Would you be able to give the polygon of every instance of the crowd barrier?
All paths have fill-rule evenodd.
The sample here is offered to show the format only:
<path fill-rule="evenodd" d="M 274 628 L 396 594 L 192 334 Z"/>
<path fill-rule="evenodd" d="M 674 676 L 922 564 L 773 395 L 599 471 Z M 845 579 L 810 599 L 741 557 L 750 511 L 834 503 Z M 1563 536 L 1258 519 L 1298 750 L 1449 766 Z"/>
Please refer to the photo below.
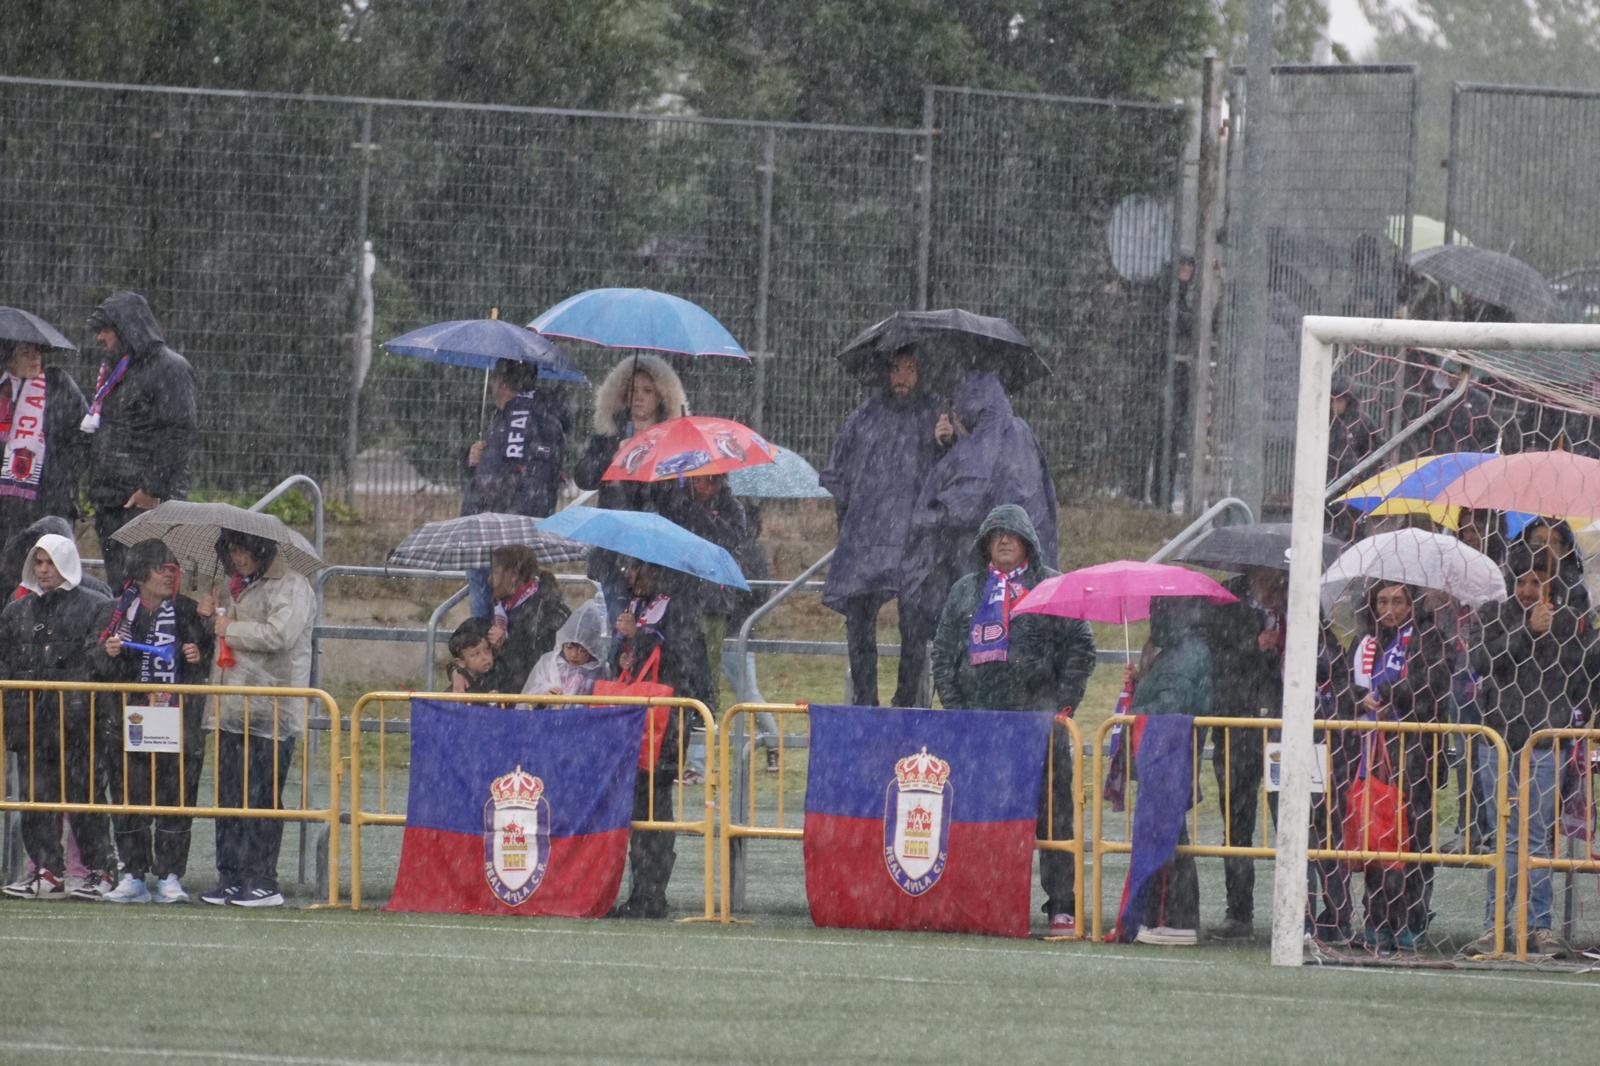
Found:
<path fill-rule="evenodd" d="M 746 760 L 744 780 L 750 783 L 743 796 L 723 797 L 720 822 L 720 919 L 724 924 L 736 921 L 732 913 L 733 890 L 731 852 L 737 840 L 758 839 L 801 841 L 804 825 L 789 825 L 789 813 L 796 805 L 788 798 L 786 723 L 791 719 L 803 720 L 809 732 L 809 707 L 801 704 L 738 703 L 723 714 L 718 742 L 718 764 L 728 771 L 719 777 L 732 781 L 735 756 Z M 1052 730 L 1045 768 L 1047 801 L 1045 824 L 1047 837 L 1036 840 L 1036 850 L 1069 853 L 1074 857 L 1077 932 L 1073 936 L 1048 939 L 1074 939 L 1082 936 L 1083 920 L 1084 836 L 1083 832 L 1084 800 L 1083 749 L 1077 725 L 1068 718 L 1057 718 L 1069 738 L 1072 749 L 1071 759 L 1074 831 L 1071 840 L 1058 840 L 1049 835 L 1054 807 L 1054 746 L 1058 741 L 1056 730 Z M 738 735 L 757 736 L 755 722 L 741 722 L 742 718 L 771 713 L 778 721 L 778 771 L 774 781 L 775 796 L 764 804 L 754 783 L 765 778 L 756 772 L 756 746 L 753 742 L 737 755 L 732 751 L 732 738 Z"/>
<path fill-rule="evenodd" d="M 325 807 L 312 804 L 318 760 L 309 745 L 298 744 L 288 771 L 300 766 L 299 806 L 291 806 L 275 787 L 272 807 L 249 806 L 249 744 L 280 740 L 284 700 L 305 701 L 305 719 L 313 718 L 312 704 L 321 704 L 322 715 L 335 724 L 341 720 L 337 703 L 326 691 L 308 688 L 27 681 L 0 681 L 6 712 L 0 719 L 0 748 L 17 752 L 18 781 L 7 781 L 5 760 L 0 758 L 0 811 L 266 819 L 326 825 L 331 855 L 340 854 L 342 782 L 341 730 L 329 730 Z M 209 715 L 211 724 L 194 728 L 205 747 L 197 753 L 204 766 L 212 767 L 208 804 L 206 787 L 199 786 L 195 804 L 188 804 L 180 787 L 176 804 L 157 804 L 158 773 L 155 753 L 131 754 L 125 748 L 124 720 L 130 707 L 139 710 L 138 696 L 168 692 L 179 696 L 180 715 Z M 222 728 L 212 710 L 212 697 L 238 697 L 249 722 L 269 713 L 257 703 L 270 701 L 272 736 L 242 733 L 244 752 L 240 806 L 220 805 L 221 782 L 215 772 Z M 94 785 L 81 803 L 69 796 L 67 759 L 52 755 L 56 770 L 53 781 L 41 781 L 32 752 L 85 750 Z M 135 796 L 130 790 L 130 768 L 140 759 L 149 759 L 149 793 Z M 175 754 L 178 780 L 187 782 L 194 754 L 180 742 Z M 337 906 L 341 895 L 336 862 L 330 864 L 326 905 Z M 120 704 L 111 721 L 99 696 L 115 696 Z M 121 781 L 120 796 L 101 790 L 100 784 L 113 777 Z M 275 744 L 272 764 L 275 775 L 282 769 Z M 89 697 L 74 706 L 73 693 Z M 124 749 L 114 754 L 106 749 L 114 744 Z"/>
<path fill-rule="evenodd" d="M 1308 861 L 1399 862 L 1491 870 L 1496 882 L 1495 907 L 1492 923 L 1495 955 L 1505 954 L 1506 823 L 1510 812 L 1505 769 L 1510 765 L 1504 740 L 1485 726 L 1460 724 L 1318 720 L 1314 725 L 1316 742 L 1326 744 L 1321 773 L 1325 791 L 1346 787 L 1349 775 L 1335 772 L 1335 747 L 1329 737 L 1351 734 L 1407 737 L 1403 744 L 1420 746 L 1435 774 L 1442 771 L 1445 740 L 1451 736 L 1488 743 L 1492 752 L 1496 790 L 1494 801 L 1496 831 L 1491 849 L 1474 848 L 1470 834 L 1459 852 L 1440 848 L 1439 788 L 1428 786 L 1429 835 L 1416 850 L 1368 851 L 1339 848 L 1340 827 L 1335 815 L 1336 804 L 1314 804 Z M 1200 843 L 1200 803 L 1195 803 L 1187 814 L 1190 843 L 1178 846 L 1178 853 L 1201 857 L 1274 859 L 1277 851 L 1271 842 L 1272 824 L 1265 785 L 1256 793 L 1258 842 L 1232 840 L 1230 811 L 1236 731 L 1254 733 L 1263 752 L 1272 731 L 1281 729 L 1281 719 L 1213 717 L 1195 717 L 1190 789 L 1199 793 L 1204 734 L 1212 731 L 1214 752 L 1223 754 L 1223 778 L 1218 805 L 1223 825 L 1223 844 Z M 1093 849 L 1095 856 L 1092 914 L 1093 934 L 1098 941 L 1104 930 L 1103 883 L 1106 854 L 1130 854 L 1136 792 L 1131 745 L 1123 744 L 1118 753 L 1128 784 L 1121 839 L 1110 836 L 1106 822 L 1105 782 L 1112 763 L 1106 751 L 1111 730 L 1131 720 L 1114 716 L 1101 724 L 1094 744 Z M 1409 796 L 1405 758 L 1394 765 L 1394 782 L 1402 800 Z M 1475 745 L 1465 743 L 1470 781 Z"/>
<path fill-rule="evenodd" d="M 421 692 L 375 692 L 362 695 L 350 714 L 351 907 L 359 911 L 362 905 L 362 830 L 367 826 L 405 826 L 404 794 L 397 801 L 389 780 L 391 737 L 409 735 L 410 702 L 417 698 L 459 703 L 533 709 L 552 706 L 669 706 L 678 716 L 678 766 L 688 766 L 685 756 L 690 737 L 685 714 L 695 715 L 708 738 L 715 738 L 718 724 L 704 703 L 693 699 L 647 697 L 428 693 Z M 704 874 L 702 915 L 689 921 L 714 921 L 714 789 L 720 776 L 717 763 L 701 784 L 702 806 L 698 818 L 689 818 L 692 786 L 679 785 L 674 792 L 673 811 L 661 812 L 654 810 L 654 775 L 659 771 L 651 769 L 649 818 L 632 821 L 633 831 L 669 831 L 700 835 L 704 849 Z M 366 733 L 376 733 L 377 809 L 366 808 L 363 793 L 364 739 Z"/>
<path fill-rule="evenodd" d="M 1592 745 L 1600 742 L 1600 729 L 1562 728 L 1535 731 L 1518 756 L 1516 819 L 1516 867 L 1519 872 L 1515 902 L 1517 958 L 1527 959 L 1530 930 L 1530 888 L 1533 870 L 1565 871 L 1570 876 L 1580 873 L 1600 873 L 1600 857 L 1595 851 L 1594 765 L 1589 755 Z M 1535 801 L 1531 792 L 1534 781 L 1531 762 L 1541 747 L 1553 751 L 1554 773 L 1549 795 Z M 1550 803 L 1550 855 L 1534 854 L 1529 824 L 1537 802 Z M 1565 774 L 1575 774 L 1576 780 L 1564 780 Z M 1578 758 L 1569 759 L 1576 745 Z M 1560 858 L 1565 841 L 1567 858 Z M 1569 901 L 1568 924 L 1572 920 Z"/>

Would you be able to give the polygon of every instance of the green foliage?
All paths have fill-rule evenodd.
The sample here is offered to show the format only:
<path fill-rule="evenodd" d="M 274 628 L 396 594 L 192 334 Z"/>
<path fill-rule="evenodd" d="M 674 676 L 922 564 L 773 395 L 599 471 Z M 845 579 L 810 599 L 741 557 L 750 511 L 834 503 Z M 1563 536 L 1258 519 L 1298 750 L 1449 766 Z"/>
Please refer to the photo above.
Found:
<path fill-rule="evenodd" d="M 275 516 L 291 527 L 306 529 L 313 525 L 314 509 L 311 500 L 301 492 L 293 491 L 281 496 L 266 507 L 265 513 Z M 190 494 L 189 499 L 195 502 L 218 502 L 248 509 L 259 499 L 259 494 L 222 492 L 201 490 Z M 351 525 L 361 521 L 358 513 L 340 500 L 324 496 L 324 519 L 328 525 Z"/>

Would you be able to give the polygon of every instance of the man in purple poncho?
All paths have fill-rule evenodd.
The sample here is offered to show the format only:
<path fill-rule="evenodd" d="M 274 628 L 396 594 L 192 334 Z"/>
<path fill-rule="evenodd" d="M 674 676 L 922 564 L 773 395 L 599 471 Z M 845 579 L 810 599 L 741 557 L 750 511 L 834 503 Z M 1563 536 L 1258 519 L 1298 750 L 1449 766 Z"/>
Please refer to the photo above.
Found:
<path fill-rule="evenodd" d="M 945 443 L 954 437 L 949 421 L 940 417 L 938 400 L 919 388 L 919 367 L 912 347 L 897 350 L 885 368 L 882 390 L 851 412 L 833 446 L 820 483 L 834 496 L 838 527 L 837 546 L 823 593 L 823 604 L 845 615 L 854 703 L 866 706 L 878 705 L 876 628 L 879 611 L 899 593 L 901 559 L 905 553 L 913 505 Z M 917 640 L 907 629 L 907 613 L 902 603 L 900 614 L 902 649 L 894 705 L 913 705 L 927 667 L 927 643 L 932 626 Z"/>

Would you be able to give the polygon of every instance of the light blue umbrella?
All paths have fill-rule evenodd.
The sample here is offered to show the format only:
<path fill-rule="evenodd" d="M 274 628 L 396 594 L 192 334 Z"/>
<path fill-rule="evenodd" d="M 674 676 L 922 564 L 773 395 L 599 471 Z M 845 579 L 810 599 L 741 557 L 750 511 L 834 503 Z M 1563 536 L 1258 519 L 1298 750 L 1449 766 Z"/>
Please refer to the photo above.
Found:
<path fill-rule="evenodd" d="M 723 325 L 707 311 L 686 299 L 653 290 L 633 288 L 603 288 L 584 291 L 564 300 L 539 315 L 528 326 L 543 335 L 566 338 L 613 348 L 648 350 L 691 355 L 717 355 L 749 360 L 748 354 Z"/>
<path fill-rule="evenodd" d="M 751 498 L 784 499 L 827 498 L 832 495 L 820 485 L 819 475 L 815 468 L 795 452 L 775 446 L 775 455 L 772 463 L 740 468 L 729 472 L 727 476 L 729 485 L 734 495 Z"/>
<path fill-rule="evenodd" d="M 693 575 L 712 582 L 745 590 L 749 587 L 736 562 L 727 550 L 654 513 L 572 506 L 541 520 L 538 528 L 580 542 Z"/>
<path fill-rule="evenodd" d="M 537 333 L 508 321 L 496 319 L 474 319 L 441 322 L 416 329 L 386 342 L 384 347 L 395 354 L 446 364 L 489 370 L 501 359 L 511 360 L 535 366 L 541 379 L 587 383 L 587 378 L 558 347 Z"/>

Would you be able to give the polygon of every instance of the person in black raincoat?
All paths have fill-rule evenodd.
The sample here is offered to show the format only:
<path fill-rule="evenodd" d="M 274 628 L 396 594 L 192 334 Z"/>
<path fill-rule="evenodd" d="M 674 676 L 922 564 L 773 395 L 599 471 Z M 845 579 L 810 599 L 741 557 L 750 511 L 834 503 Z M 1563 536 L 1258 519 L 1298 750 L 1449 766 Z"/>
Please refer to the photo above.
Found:
<path fill-rule="evenodd" d="M 0 378 L 0 544 L 10 540 L 20 530 L 44 516 L 59 516 L 70 522 L 77 518 L 79 487 L 87 461 L 89 441 L 79 429 L 88 408 L 77 384 L 63 368 L 44 365 L 45 350 L 35 345 L 0 341 L 0 360 L 5 366 Z M 0 569 L 4 582 L 15 581 L 17 568 Z"/>
<path fill-rule="evenodd" d="M 1041 560 L 1037 535 L 1025 509 L 1004 503 L 989 512 L 971 548 L 978 569 L 956 581 L 942 609 L 932 650 L 933 680 L 943 707 L 1060 712 L 1077 708 L 1097 663 L 1093 633 L 1085 621 L 1032 613 L 1011 617 L 1012 601 L 1057 571 Z M 1037 832 L 1041 839 L 1071 840 L 1075 833 L 1071 735 L 1063 724 L 1054 725 L 1049 770 L 1042 780 Z M 1040 853 L 1040 878 L 1046 897 L 1044 907 L 1053 934 L 1069 935 L 1076 930 L 1075 870 L 1072 854 L 1047 850 Z M 983 641 L 978 615 L 987 608 L 992 633 L 998 623 L 999 638 Z"/>
<path fill-rule="evenodd" d="M 10 536 L 0 548 L 0 606 L 7 604 L 15 597 L 18 579 L 39 538 L 47 534 L 54 534 L 71 541 L 74 537 L 73 524 L 65 518 L 55 515 L 46 515 Z M 92 575 L 83 574 L 78 584 L 109 599 L 113 595 L 110 586 Z"/>
<path fill-rule="evenodd" d="M 136 516 L 168 499 L 185 499 L 190 487 L 190 463 L 198 433 L 198 385 L 194 370 L 184 358 L 165 344 L 157 321 L 143 295 L 124 291 L 112 294 L 90 315 L 89 326 L 107 353 L 82 428 L 91 435 L 87 496 L 95 511 L 95 525 L 111 586 L 120 587 L 126 578 L 123 566 L 126 547 L 111 540 L 111 534 Z"/>
<path fill-rule="evenodd" d="M 986 516 L 1000 503 L 1015 503 L 1023 508 L 1036 530 L 1040 561 L 1048 566 L 1058 559 L 1056 492 L 1042 451 L 1025 421 L 1015 415 L 995 373 L 970 370 L 957 385 L 951 398 L 957 437 L 925 481 L 912 512 L 908 543 L 900 569 L 900 601 L 907 644 L 918 646 L 932 637 L 938 614 L 952 585 L 963 569 L 963 561 Z M 897 705 L 913 705 L 898 698 Z"/>
<path fill-rule="evenodd" d="M 631 594 L 612 619 L 613 644 L 612 659 L 613 676 L 636 681 L 655 654 L 659 652 L 659 682 L 672 688 L 675 697 L 696 699 L 714 708 L 714 691 L 706 651 L 698 598 L 693 592 L 684 595 L 663 567 L 637 560 L 627 560 L 624 567 Z M 675 861 L 675 833 L 634 831 L 629 840 L 630 891 L 626 900 L 613 909 L 613 917 L 662 918 L 667 914 L 666 890 Z M 679 712 L 670 713 L 654 773 L 641 769 L 636 778 L 633 814 L 634 820 L 668 820 L 672 818 L 672 788 L 678 764 Z"/>
<path fill-rule="evenodd" d="M 861 706 L 877 706 L 877 618 L 883 606 L 899 595 L 901 562 L 909 537 L 911 514 L 917 496 L 942 451 L 936 430 L 940 421 L 939 402 L 919 385 L 920 371 L 913 348 L 897 350 L 884 369 L 882 389 L 851 412 L 834 443 L 819 482 L 834 497 L 838 539 L 822 595 L 823 604 L 845 616 L 853 702 Z M 902 599 L 899 612 L 901 652 L 894 706 L 915 705 L 927 664 L 922 641 L 911 639 L 916 631 L 907 629 L 909 614 Z"/>
<path fill-rule="evenodd" d="M 537 389 L 537 368 L 514 360 L 499 360 L 490 375 L 490 395 L 494 408 L 482 439 L 470 445 L 465 462 L 466 482 L 460 514 L 498 513 L 543 517 L 555 511 L 571 416 L 563 395 L 551 388 Z M 474 617 L 492 618 L 494 601 L 489 586 L 489 567 L 468 569 L 470 608 Z"/>
<path fill-rule="evenodd" d="M 627 355 L 614 366 L 594 393 L 593 432 L 573 470 L 573 479 L 580 489 L 597 490 L 594 506 L 611 509 L 659 512 L 664 498 L 676 487 L 672 482 L 602 481 L 603 475 L 613 461 L 622 442 L 666 420 L 690 414 L 686 394 L 679 376 L 662 357 L 647 352 Z M 605 549 L 594 549 L 588 553 L 586 574 L 600 584 L 611 614 L 616 614 L 618 604 L 629 599 L 628 583 L 623 575 L 623 557 Z"/>

